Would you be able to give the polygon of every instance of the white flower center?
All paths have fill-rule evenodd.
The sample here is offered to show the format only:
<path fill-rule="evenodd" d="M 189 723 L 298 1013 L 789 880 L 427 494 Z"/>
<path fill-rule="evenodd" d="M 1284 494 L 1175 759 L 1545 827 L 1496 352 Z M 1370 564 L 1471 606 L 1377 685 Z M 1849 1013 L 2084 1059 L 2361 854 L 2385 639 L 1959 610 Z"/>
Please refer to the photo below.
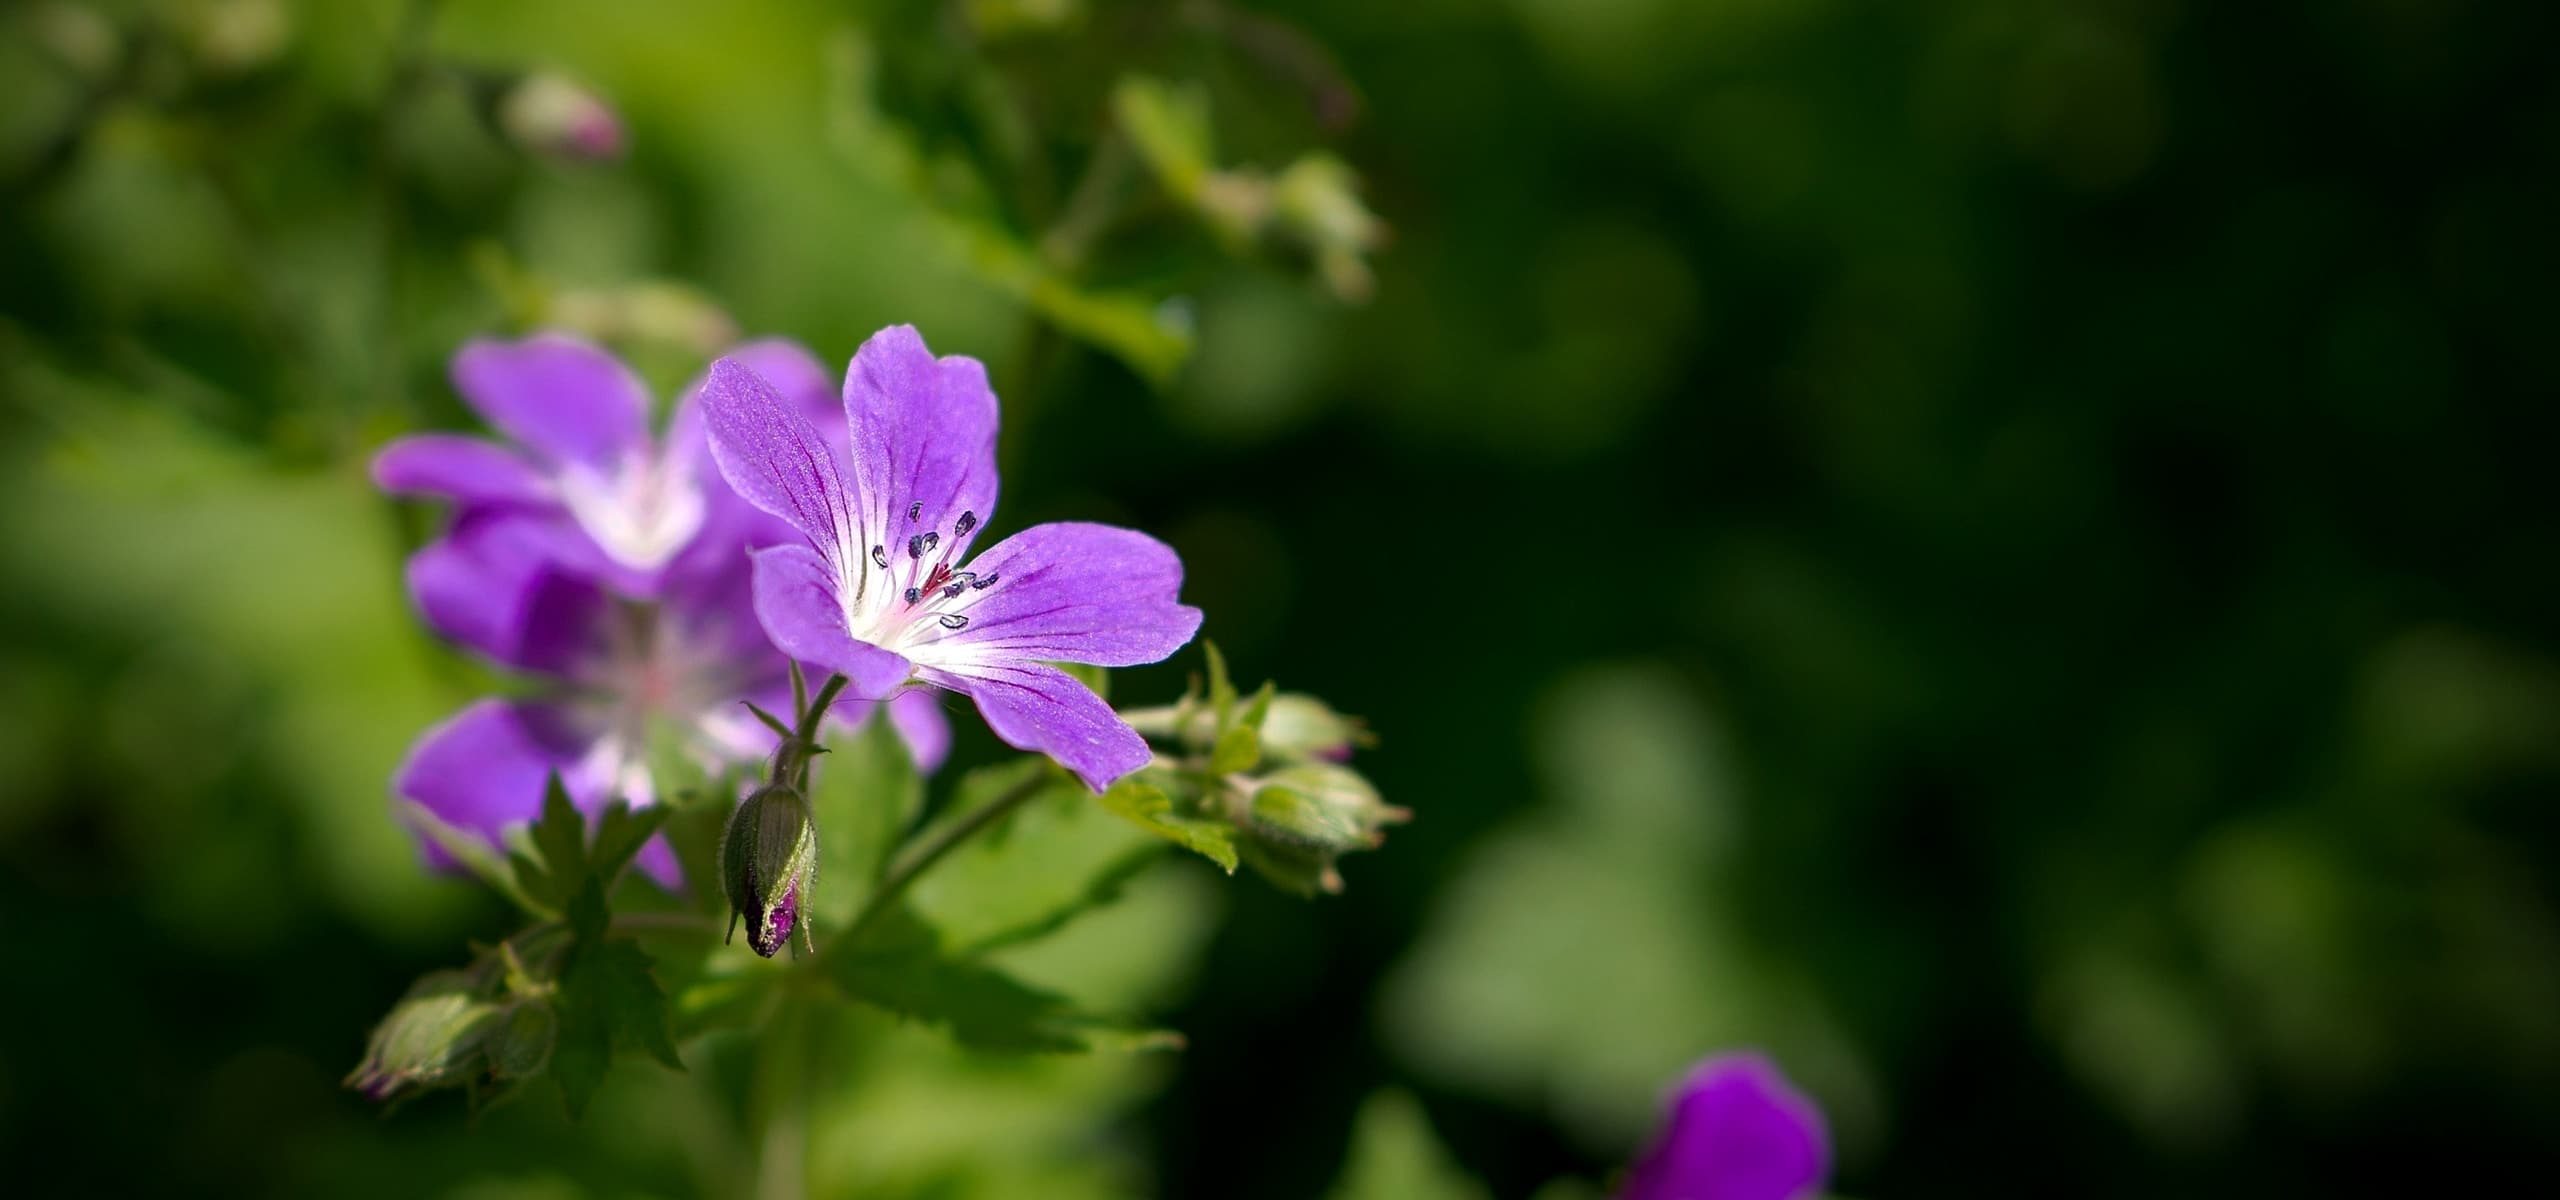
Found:
<path fill-rule="evenodd" d="M 892 543 L 884 534 L 843 565 L 851 576 L 839 587 L 849 628 L 855 638 L 921 662 L 936 663 L 951 657 L 930 648 L 970 624 L 969 609 L 1001 579 L 997 573 L 955 569 L 961 548 L 979 523 L 975 512 L 961 512 L 949 531 L 921 528 L 919 505 L 907 510 L 917 531 Z"/>
<path fill-rule="evenodd" d="M 561 474 L 557 485 L 562 501 L 597 544 L 618 562 L 646 571 L 663 566 L 685 547 L 702 527 L 707 501 L 697 482 L 647 450 L 633 450 L 610 475 L 575 466 Z"/>

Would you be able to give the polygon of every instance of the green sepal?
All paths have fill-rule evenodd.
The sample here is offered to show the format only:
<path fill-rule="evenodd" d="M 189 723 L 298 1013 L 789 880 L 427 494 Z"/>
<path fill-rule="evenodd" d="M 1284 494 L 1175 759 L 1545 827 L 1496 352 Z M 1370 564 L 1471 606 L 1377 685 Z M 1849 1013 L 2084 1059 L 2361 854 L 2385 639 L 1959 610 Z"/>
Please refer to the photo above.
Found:
<path fill-rule="evenodd" d="M 1236 870 L 1238 859 L 1233 829 L 1221 823 L 1176 812 L 1171 797 L 1163 788 L 1133 775 L 1117 782 L 1098 798 L 1105 808 L 1140 827 L 1210 859 L 1231 875 Z"/>

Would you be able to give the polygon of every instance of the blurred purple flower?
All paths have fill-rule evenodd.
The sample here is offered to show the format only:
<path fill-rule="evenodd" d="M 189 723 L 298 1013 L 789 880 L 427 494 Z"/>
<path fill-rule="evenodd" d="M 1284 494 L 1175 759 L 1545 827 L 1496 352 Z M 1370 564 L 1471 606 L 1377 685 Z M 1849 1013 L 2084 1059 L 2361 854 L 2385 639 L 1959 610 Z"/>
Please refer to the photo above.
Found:
<path fill-rule="evenodd" d="M 1160 661 L 1191 639 L 1202 620 L 1198 609 L 1177 603 L 1183 567 L 1172 549 L 1142 533 L 1093 523 L 1051 523 L 1023 530 L 969 561 L 966 553 L 997 502 L 997 401 L 980 362 L 964 357 L 935 358 L 914 328 L 896 325 L 869 338 L 849 366 L 843 392 L 848 436 L 828 436 L 756 364 L 733 357 L 714 362 L 701 394 L 713 456 L 739 496 L 797 529 L 803 541 L 757 552 L 753 575 L 756 613 L 776 644 L 798 660 L 848 676 L 856 695 L 885 698 L 916 682 L 968 694 L 997 736 L 1017 748 L 1047 753 L 1097 790 L 1149 761 L 1147 745 L 1103 700 L 1050 662 L 1124 666 Z"/>
<path fill-rule="evenodd" d="M 1696 1066 L 1671 1097 L 1667 1122 L 1641 1159 L 1629 1169 L 1618 1200 L 1794 1200 L 1817 1192 L 1828 1170 L 1827 1140 L 1820 1111 L 1788 1082 L 1772 1062 L 1754 1053 L 1713 1057 Z"/>
<path fill-rule="evenodd" d="M 745 553 L 795 534 L 745 505 L 709 469 L 692 396 L 680 403 L 662 447 L 647 433 L 645 392 L 620 364 L 592 346 L 556 335 L 512 343 L 474 343 L 458 355 L 454 373 L 463 396 L 523 448 L 452 435 L 427 435 L 394 442 L 374 461 L 375 478 L 387 491 L 452 497 L 459 509 L 448 533 L 413 556 L 406 571 L 414 602 L 437 633 L 549 685 L 539 698 L 479 700 L 423 735 L 395 776 L 393 790 L 456 828 L 492 838 L 537 814 L 546 779 L 556 770 L 576 804 L 590 811 L 613 796 L 641 806 L 657 798 L 648 756 L 653 738 L 670 733 L 689 756 L 712 770 L 769 754 L 776 739 L 739 701 L 788 710 L 788 664 L 756 623 Z M 830 389 L 815 358 L 787 343 L 765 342 L 738 351 L 790 384 L 806 405 L 831 410 Z M 949 726 L 928 697 L 892 700 L 889 717 L 923 768 L 936 766 L 948 748 Z M 660 841 L 644 851 L 640 863 L 662 882 L 675 883 L 675 861 Z M 858 723 L 880 704 L 838 706 L 840 723 Z"/>

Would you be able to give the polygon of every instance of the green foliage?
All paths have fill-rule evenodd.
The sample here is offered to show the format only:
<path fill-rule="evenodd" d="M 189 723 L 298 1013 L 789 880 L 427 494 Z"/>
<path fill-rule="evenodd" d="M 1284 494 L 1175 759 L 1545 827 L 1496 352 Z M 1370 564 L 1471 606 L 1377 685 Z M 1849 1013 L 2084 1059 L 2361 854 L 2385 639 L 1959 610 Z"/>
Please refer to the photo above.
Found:
<path fill-rule="evenodd" d="M 653 961 L 635 940 L 611 933 L 610 888 L 669 816 L 663 805 L 635 811 L 617 800 L 604 807 L 592 835 L 555 774 L 546 785 L 542 811 L 525 838 L 532 853 L 513 853 L 513 871 L 486 876 L 534 912 L 558 914 L 481 953 L 468 970 L 435 972 L 423 978 L 378 1027 L 363 1063 L 348 1077 L 347 1084 L 382 1099 L 443 1087 L 467 1087 L 476 1108 L 503 1098 L 524 1082 L 546 1072 L 556 1080 L 571 1116 L 582 1115 L 616 1054 L 639 1050 L 673 1069 L 683 1069 L 673 1038 L 669 1000 L 653 974 Z M 446 838 L 462 844 L 477 841 L 446 829 Z M 494 869 L 495 856 L 480 847 L 481 861 Z"/>
<path fill-rule="evenodd" d="M 1400 1090 L 1373 1093 L 1361 1106 L 1353 1127 L 1351 1146 L 1343 1172 L 1328 1195 L 1328 1200 L 1485 1200 L 1489 1192 L 1452 1159 L 1433 1132 L 1427 1113 L 1413 1096 Z"/>
<path fill-rule="evenodd" d="M 808 907 L 826 925 L 841 928 L 870 896 L 896 847 L 909 834 L 925 803 L 925 787 L 910 754 L 883 713 L 875 715 L 851 738 L 839 738 L 813 767 L 810 799 L 825 850 L 817 871 L 825 884 Z"/>
<path fill-rule="evenodd" d="M 560 1008 L 557 1049 L 552 1054 L 552 1071 L 572 1116 L 582 1114 L 613 1058 L 620 1053 L 641 1051 L 673 1070 L 684 1069 L 672 1038 L 668 1000 L 652 974 L 652 961 L 634 940 L 622 939 L 583 939 L 573 945 L 559 980 Z"/>
<path fill-rule="evenodd" d="M 1174 811 L 1174 802 L 1163 787 L 1143 779 L 1144 772 L 1119 780 L 1099 798 L 1105 808 L 1156 835 L 1210 859 L 1231 875 L 1238 864 L 1233 829 L 1219 822 Z"/>

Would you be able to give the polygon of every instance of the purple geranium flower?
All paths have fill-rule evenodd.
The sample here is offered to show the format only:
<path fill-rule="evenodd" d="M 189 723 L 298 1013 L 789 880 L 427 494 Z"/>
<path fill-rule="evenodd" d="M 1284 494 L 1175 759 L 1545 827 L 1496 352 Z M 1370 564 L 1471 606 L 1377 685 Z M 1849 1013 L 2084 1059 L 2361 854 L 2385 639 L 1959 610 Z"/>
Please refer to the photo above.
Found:
<path fill-rule="evenodd" d="M 794 527 L 804 541 L 757 552 L 753 574 L 755 612 L 777 646 L 803 662 L 846 675 L 858 696 L 885 697 L 914 682 L 968 694 L 997 736 L 1015 747 L 1049 754 L 1098 791 L 1149 760 L 1145 742 L 1092 691 L 1048 662 L 1125 666 L 1160 661 L 1192 638 L 1202 614 L 1177 600 L 1183 569 L 1172 549 L 1142 533 L 1098 524 L 1052 523 L 1025 529 L 970 560 L 967 549 L 995 510 L 998 403 L 980 363 L 965 357 L 934 358 L 914 328 L 896 325 L 873 336 L 857 351 L 842 391 L 849 437 L 829 438 L 754 365 L 731 357 L 714 363 L 700 395 L 713 456 L 740 497 Z"/>
<path fill-rule="evenodd" d="M 647 753 L 654 739 L 670 733 L 690 756 L 712 770 L 769 754 L 776 739 L 740 702 L 788 708 L 788 664 L 756 623 L 745 553 L 794 533 L 741 503 L 708 467 L 692 397 L 680 404 L 662 451 L 648 435 L 636 383 L 609 355 L 571 339 L 547 335 L 512 344 L 478 343 L 462 352 L 455 371 L 467 398 L 535 450 L 520 452 L 470 438 L 431 434 L 394 443 L 375 461 L 376 476 L 389 490 L 442 493 L 461 501 L 451 530 L 411 559 L 407 577 L 417 606 L 437 632 L 548 685 L 538 698 L 480 700 L 423 735 L 395 776 L 394 790 L 454 827 L 492 838 L 537 814 L 546 780 L 556 771 L 576 804 L 590 811 L 612 796 L 640 806 L 657 798 Z M 831 391 L 815 358 L 785 343 L 763 343 L 741 350 L 818 409 L 832 409 Z M 948 748 L 949 727 L 931 701 L 901 697 L 889 704 L 890 718 L 921 765 L 930 770 Z M 663 882 L 675 882 L 675 861 L 660 841 L 644 852 L 640 863 Z M 842 710 L 847 723 L 867 718 L 873 705 Z"/>
<path fill-rule="evenodd" d="M 1667 1122 L 1647 1152 L 1629 1171 L 1618 1200 L 1794 1200 L 1817 1191 L 1827 1174 L 1827 1139 L 1819 1109 L 1793 1088 L 1771 1062 L 1755 1053 L 1715 1056 L 1696 1066 L 1672 1096 Z"/>

